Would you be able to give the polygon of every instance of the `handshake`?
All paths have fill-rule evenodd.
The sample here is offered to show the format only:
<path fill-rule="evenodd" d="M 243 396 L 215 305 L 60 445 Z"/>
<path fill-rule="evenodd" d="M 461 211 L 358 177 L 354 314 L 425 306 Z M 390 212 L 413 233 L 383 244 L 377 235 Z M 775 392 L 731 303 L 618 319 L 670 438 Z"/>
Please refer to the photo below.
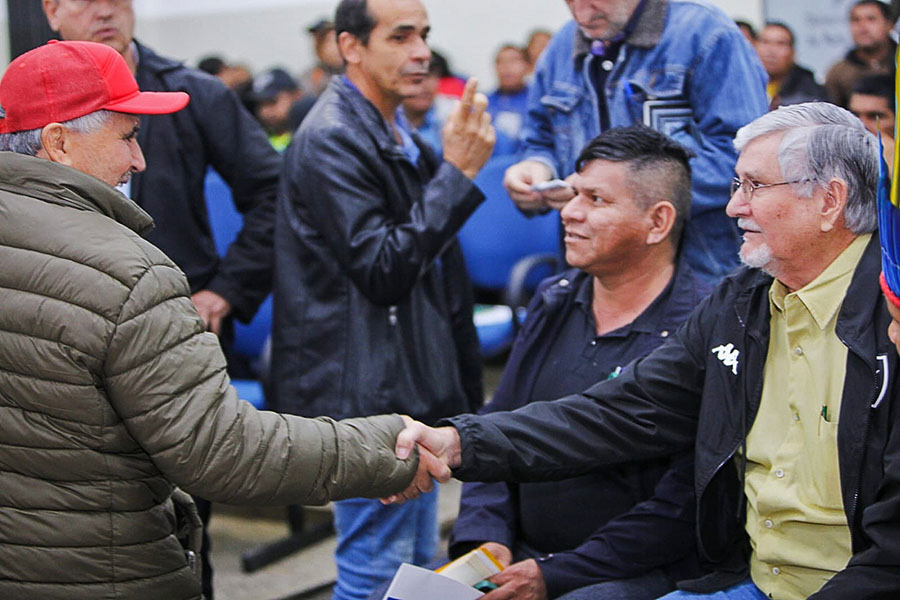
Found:
<path fill-rule="evenodd" d="M 457 430 L 452 427 L 431 428 L 407 416 L 402 416 L 406 427 L 397 437 L 395 451 L 399 459 L 406 459 L 418 445 L 419 462 L 417 471 L 411 483 L 404 491 L 381 500 L 385 504 L 397 504 L 416 497 L 420 494 L 433 489 L 433 480 L 443 483 L 451 478 L 451 469 L 461 465 L 461 445 Z"/>

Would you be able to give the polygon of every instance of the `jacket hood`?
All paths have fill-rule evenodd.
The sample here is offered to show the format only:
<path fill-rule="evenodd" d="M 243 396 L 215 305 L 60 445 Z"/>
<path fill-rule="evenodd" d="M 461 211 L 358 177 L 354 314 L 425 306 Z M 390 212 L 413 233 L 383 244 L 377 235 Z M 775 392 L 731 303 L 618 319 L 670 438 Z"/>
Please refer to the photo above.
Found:
<path fill-rule="evenodd" d="M 70 167 L 44 159 L 10 152 L 0 152 L 0 190 L 28 196 L 53 204 L 100 213 L 118 222 L 141 235 L 148 233 L 153 227 L 153 219 L 134 202 L 112 187 L 93 177 Z"/>

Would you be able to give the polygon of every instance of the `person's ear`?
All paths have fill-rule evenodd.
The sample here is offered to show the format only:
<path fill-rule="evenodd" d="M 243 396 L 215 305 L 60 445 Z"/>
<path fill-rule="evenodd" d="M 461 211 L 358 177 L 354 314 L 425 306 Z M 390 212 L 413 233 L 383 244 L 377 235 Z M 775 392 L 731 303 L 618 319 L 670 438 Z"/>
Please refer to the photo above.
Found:
<path fill-rule="evenodd" d="M 646 243 L 649 245 L 659 244 L 668 238 L 676 221 L 677 212 L 673 204 L 668 201 L 659 201 L 649 208 L 646 212 L 650 227 L 647 234 Z"/>
<path fill-rule="evenodd" d="M 820 231 L 825 232 L 830 231 L 843 221 L 844 213 L 846 206 L 848 194 L 847 182 L 839 178 L 832 178 L 825 186 L 821 195 L 821 200 L 818 206 L 820 218 Z"/>
<path fill-rule="evenodd" d="M 59 123 L 54 122 L 42 127 L 41 134 L 42 151 L 38 154 L 51 161 L 70 166 L 73 164 L 71 152 L 71 146 L 72 142 L 69 130 Z"/>
<path fill-rule="evenodd" d="M 55 32 L 59 32 L 59 27 L 58 20 L 56 16 L 59 8 L 58 0 L 42 0 L 42 8 L 51 29 Z"/>
<path fill-rule="evenodd" d="M 360 39 L 356 36 L 348 32 L 344 31 L 338 37 L 338 45 L 340 53 L 346 64 L 358 64 L 361 58 L 360 51 L 363 45 Z"/>

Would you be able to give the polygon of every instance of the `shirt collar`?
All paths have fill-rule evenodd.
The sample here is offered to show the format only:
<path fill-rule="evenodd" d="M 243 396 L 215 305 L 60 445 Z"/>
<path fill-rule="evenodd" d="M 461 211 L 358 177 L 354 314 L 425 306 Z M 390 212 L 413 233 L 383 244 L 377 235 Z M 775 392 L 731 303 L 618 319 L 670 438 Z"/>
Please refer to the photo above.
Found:
<path fill-rule="evenodd" d="M 401 149 L 408 159 L 414 164 L 418 162 L 421 152 L 414 140 L 411 133 L 413 129 L 401 107 L 397 108 L 395 115 L 395 126 L 401 139 Z"/>
<path fill-rule="evenodd" d="M 667 304 L 676 280 L 679 274 L 677 264 L 672 276 L 664 289 L 642 313 L 630 323 L 623 326 L 602 336 L 624 337 L 632 332 L 653 333 L 666 326 L 665 320 Z M 578 288 L 574 301 L 578 307 L 589 315 L 591 323 L 595 326 L 592 306 L 594 277 L 588 276 L 583 279 Z"/>
<path fill-rule="evenodd" d="M 856 267 L 871 237 L 871 233 L 859 236 L 821 273 L 811 282 L 799 290 L 793 292 L 816 322 L 820 329 L 824 330 L 840 309 Z M 775 278 L 769 290 L 769 298 L 772 312 L 784 313 L 785 300 L 789 293 L 785 285 Z"/>
<path fill-rule="evenodd" d="M 391 134 L 391 138 L 402 153 L 415 165 L 420 157 L 421 151 L 411 135 L 412 128 L 403 112 L 402 107 L 398 107 L 395 113 L 395 127 L 401 139 L 401 143 L 398 145 Z M 365 98 L 357 86 L 344 74 L 340 78 L 349 88 L 361 98 Z M 378 114 L 384 124 L 386 131 L 390 132 L 392 128 L 382 115 Z"/>
<path fill-rule="evenodd" d="M 622 32 L 607 44 L 620 44 L 626 42 L 630 45 L 642 47 L 654 47 L 660 40 L 665 22 L 667 0 L 641 0 Z M 574 37 L 573 58 L 578 58 L 590 54 L 593 41 L 582 32 L 576 24 L 576 32 Z"/>

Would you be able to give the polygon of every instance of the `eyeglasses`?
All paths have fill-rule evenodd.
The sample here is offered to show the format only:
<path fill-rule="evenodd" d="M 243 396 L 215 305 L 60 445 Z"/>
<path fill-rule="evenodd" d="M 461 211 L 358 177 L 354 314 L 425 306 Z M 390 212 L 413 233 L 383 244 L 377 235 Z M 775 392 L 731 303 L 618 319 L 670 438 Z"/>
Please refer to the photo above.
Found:
<path fill-rule="evenodd" d="M 803 179 L 772 183 L 760 183 L 745 179 L 742 180 L 735 177 L 731 182 L 730 195 L 733 196 L 740 190 L 751 198 L 754 192 L 758 190 L 772 187 L 791 184 L 802 183 L 810 181 L 809 179 Z"/>

